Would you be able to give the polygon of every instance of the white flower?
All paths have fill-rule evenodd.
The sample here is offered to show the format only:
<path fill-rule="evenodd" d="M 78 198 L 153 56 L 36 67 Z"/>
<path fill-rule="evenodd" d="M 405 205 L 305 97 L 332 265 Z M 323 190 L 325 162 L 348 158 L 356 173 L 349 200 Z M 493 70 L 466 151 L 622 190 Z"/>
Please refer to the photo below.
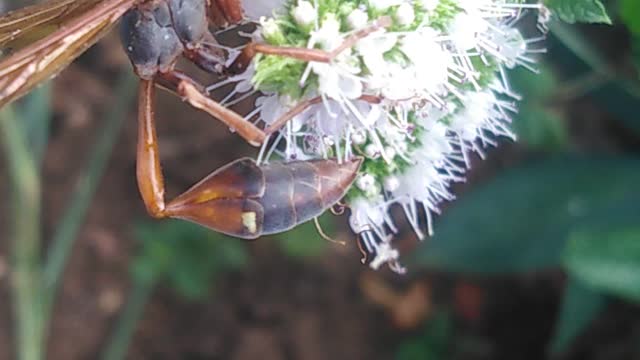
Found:
<path fill-rule="evenodd" d="M 493 117 L 493 109 L 496 99 L 494 94 L 490 91 L 485 91 L 481 92 L 470 92 L 466 94 L 465 106 L 463 110 L 452 118 L 450 125 L 451 129 L 457 132 L 461 138 L 468 141 L 472 141 L 478 136 L 478 132 L 484 123 Z"/>
<path fill-rule="evenodd" d="M 367 173 L 363 174 L 356 180 L 356 184 L 362 191 L 369 192 L 375 187 L 376 183 L 375 178 L 370 174 L 365 174 Z"/>
<path fill-rule="evenodd" d="M 485 147 L 497 145 L 497 137 L 515 138 L 509 127 L 510 113 L 517 111 L 512 101 L 519 99 L 504 77 L 505 69 L 520 65 L 533 70 L 531 54 L 543 51 L 531 45 L 543 38 L 526 39 L 514 27 L 523 10 L 541 7 L 530 2 L 498 0 L 456 0 L 453 7 L 438 0 L 370 0 L 366 1 L 336 0 L 322 3 L 322 19 L 310 0 L 296 0 L 285 6 L 298 27 L 294 46 L 300 46 L 299 33 L 309 34 L 306 46 L 331 51 L 378 19 L 369 18 L 369 14 L 392 14 L 396 25 L 368 33 L 327 63 L 309 62 L 301 74 L 293 72 L 298 83 L 284 85 L 304 87 L 304 95 L 294 101 L 279 94 L 268 94 L 257 102 L 262 121 L 269 123 L 302 100 L 314 103 L 285 126 L 274 142 L 264 145 L 260 158 L 276 154 L 287 159 L 335 158 L 339 161 L 363 155 L 366 162 L 356 180 L 349 198 L 351 213 L 349 221 L 363 255 L 363 262 L 376 270 L 386 263 L 395 272 L 405 271 L 398 263 L 399 253 L 393 246 L 393 235 L 399 232 L 389 211 L 391 205 L 399 205 L 419 239 L 433 232 L 433 215 L 438 214 L 441 202 L 454 200 L 449 188 L 453 183 L 463 181 L 473 152 L 483 157 Z M 263 33 L 277 35 L 286 42 L 290 23 L 262 21 Z M 243 83 L 236 86 L 236 92 L 247 91 Z"/>
<path fill-rule="evenodd" d="M 428 12 L 435 10 L 438 5 L 439 5 L 440 1 L 441 0 L 418 0 L 420 7 L 424 10 Z"/>
<path fill-rule="evenodd" d="M 416 80 L 415 84 L 420 86 L 423 89 L 430 92 L 436 92 L 447 82 L 449 73 L 449 68 L 453 63 L 452 55 L 448 52 L 444 51 L 441 45 L 435 41 L 436 35 L 434 30 L 427 29 L 424 31 L 411 33 L 403 38 L 401 42 L 400 49 L 409 59 L 414 65 L 413 69 Z M 427 67 L 423 64 L 429 64 Z"/>
<path fill-rule="evenodd" d="M 351 225 L 353 231 L 357 233 L 373 229 L 372 227 L 380 229 L 382 228 L 385 222 L 385 215 L 386 209 L 382 204 L 378 203 L 374 200 L 361 199 L 357 199 L 351 206 L 350 227 Z"/>
<path fill-rule="evenodd" d="M 496 46 L 496 50 L 503 59 L 506 67 L 513 69 L 521 60 L 527 52 L 527 44 L 525 40 L 522 36 L 519 30 L 512 28 L 508 28 L 500 32 L 496 32 L 492 39 Z"/>
<path fill-rule="evenodd" d="M 400 185 L 400 183 L 399 179 L 395 176 L 390 176 L 384 179 L 384 181 L 383 186 L 386 191 L 393 192 L 399 189 Z"/>
<path fill-rule="evenodd" d="M 312 62 L 310 64 L 311 69 L 318 77 L 319 81 L 319 85 L 318 89 L 319 93 L 337 101 L 344 101 L 344 99 L 355 99 L 361 96 L 363 86 L 361 80 L 356 76 L 361 70 L 358 66 L 357 59 L 350 55 L 350 51 L 345 51 L 330 63 Z M 310 40 L 310 44 L 318 44 L 325 50 L 333 50 L 342 44 L 343 36 L 340 32 L 340 24 L 334 15 L 329 15 L 323 21 L 321 27 L 317 30 L 312 32 Z"/>
<path fill-rule="evenodd" d="M 283 98 L 275 94 L 259 97 L 256 101 L 256 106 L 261 109 L 261 119 L 267 124 L 271 124 L 281 116 L 288 111 L 288 107 L 286 103 Z"/>
<path fill-rule="evenodd" d="M 262 17 L 258 20 L 261 26 L 261 32 L 263 37 L 267 39 L 276 37 L 281 33 L 280 29 L 275 19 L 271 18 Z"/>
<path fill-rule="evenodd" d="M 333 64 L 317 63 L 312 63 L 312 71 L 317 74 L 319 79 L 319 92 L 334 100 L 341 101 L 344 99 L 355 99 L 361 96 L 363 87 L 362 83 L 356 76 L 355 72 L 360 69 L 349 67 L 342 68 Z"/>
<path fill-rule="evenodd" d="M 465 12 L 473 14 L 479 13 L 483 8 L 490 8 L 496 5 L 492 4 L 498 2 L 493 0 L 457 0 L 458 4 L 457 5 L 461 7 Z"/>
<path fill-rule="evenodd" d="M 313 44 L 319 44 L 323 50 L 331 51 L 341 45 L 344 37 L 340 31 L 340 22 L 334 14 L 327 14 L 323 20 L 319 29 L 315 30 L 311 33 L 311 38 L 310 42 Z"/>
<path fill-rule="evenodd" d="M 313 24 L 317 17 L 317 11 L 310 2 L 303 0 L 299 0 L 297 6 L 292 9 L 291 14 L 298 25 L 307 26 Z"/>
<path fill-rule="evenodd" d="M 374 8 L 380 10 L 385 10 L 392 6 L 400 5 L 405 1 L 403 0 L 369 0 L 370 5 Z"/>
<path fill-rule="evenodd" d="M 402 26 L 407 26 L 412 24 L 415 20 L 415 13 L 412 5 L 405 2 L 400 5 L 397 9 L 395 14 L 395 18 L 398 24 Z"/>
<path fill-rule="evenodd" d="M 474 49 L 478 45 L 479 35 L 486 31 L 490 25 L 482 17 L 471 15 L 467 13 L 460 13 L 455 17 L 448 30 L 453 43 L 461 50 L 466 51 Z"/>
<path fill-rule="evenodd" d="M 360 9 L 354 9 L 347 17 L 347 22 L 348 24 L 351 29 L 358 29 L 363 27 L 367 25 L 368 19 L 368 14 L 364 11 Z"/>
<path fill-rule="evenodd" d="M 370 87 L 375 88 L 381 87 L 391 73 L 388 62 L 384 59 L 384 54 L 392 49 L 397 44 L 397 37 L 394 35 L 390 35 L 383 30 L 381 30 L 363 39 L 355 46 L 358 53 L 362 58 L 365 65 L 370 74 L 368 81 Z"/>

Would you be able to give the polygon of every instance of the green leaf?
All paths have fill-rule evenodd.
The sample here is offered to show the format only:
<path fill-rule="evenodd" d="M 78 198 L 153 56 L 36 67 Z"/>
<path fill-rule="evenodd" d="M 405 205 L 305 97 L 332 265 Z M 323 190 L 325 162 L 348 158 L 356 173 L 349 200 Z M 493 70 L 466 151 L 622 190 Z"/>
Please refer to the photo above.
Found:
<path fill-rule="evenodd" d="M 563 21 L 570 23 L 582 22 L 589 23 L 602 23 L 611 24 L 611 21 L 603 4 L 598 0 L 546 0 L 544 3 L 551 11 Z"/>
<path fill-rule="evenodd" d="M 619 13 L 622 20 L 630 31 L 633 34 L 637 36 L 640 35 L 640 1 L 636 0 L 620 0 L 619 5 Z"/>
<path fill-rule="evenodd" d="M 566 241 L 571 230 L 590 219 L 597 211 L 628 199 L 640 199 L 640 160 L 628 158 L 589 158 L 569 157 L 544 161 L 508 171 L 476 190 L 462 195 L 449 207 L 445 210 L 435 227 L 435 235 L 424 243 L 414 252 L 408 255 L 407 263 L 414 266 L 434 268 L 450 271 L 481 273 L 505 273 L 536 270 L 560 265 Z M 614 218 L 620 215 L 613 212 L 604 218 Z"/>
<path fill-rule="evenodd" d="M 568 244 L 564 263 L 570 274 L 588 285 L 605 292 L 636 302 L 640 301 L 640 220 L 638 214 L 640 214 L 640 206 L 636 205 L 634 211 L 636 216 L 629 218 L 624 223 L 603 221 L 590 224 L 572 233 Z"/>
<path fill-rule="evenodd" d="M 619 13 L 621 18 L 631 33 L 632 60 L 636 68 L 636 71 L 640 73 L 640 1 L 636 0 L 620 0 L 619 5 Z"/>
<path fill-rule="evenodd" d="M 576 337 L 581 334 L 584 330 L 603 309 L 606 304 L 606 299 L 603 294 L 591 288 L 586 286 L 578 280 L 574 279 L 569 279 L 565 290 L 560 312 L 556 324 L 555 332 L 550 347 L 551 354 L 560 354 L 566 352 Z"/>

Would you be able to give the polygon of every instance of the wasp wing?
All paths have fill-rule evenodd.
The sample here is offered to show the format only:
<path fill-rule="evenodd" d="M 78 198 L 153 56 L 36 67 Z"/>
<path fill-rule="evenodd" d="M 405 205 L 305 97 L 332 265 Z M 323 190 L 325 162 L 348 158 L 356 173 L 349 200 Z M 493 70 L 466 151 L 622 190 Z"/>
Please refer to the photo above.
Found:
<path fill-rule="evenodd" d="M 78 16 L 97 5 L 102 0 L 56 0 L 22 8 L 0 16 L 0 46 L 4 52 L 17 49 L 25 45 L 33 42 L 45 36 L 58 29 L 62 24 L 70 19 Z"/>
<path fill-rule="evenodd" d="M 10 55 L 0 62 L 0 107 L 16 99 L 30 91 L 33 87 L 55 75 L 101 38 L 137 0 L 105 0 L 85 12 L 62 24 L 60 28 L 48 36 Z"/>

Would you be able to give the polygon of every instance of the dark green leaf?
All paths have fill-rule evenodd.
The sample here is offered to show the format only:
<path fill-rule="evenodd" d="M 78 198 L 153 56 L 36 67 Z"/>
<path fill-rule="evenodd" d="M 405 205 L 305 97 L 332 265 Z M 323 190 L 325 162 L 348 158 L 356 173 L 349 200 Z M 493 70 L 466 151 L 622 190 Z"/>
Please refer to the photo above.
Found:
<path fill-rule="evenodd" d="M 549 97 L 553 95 L 558 87 L 556 79 L 552 71 L 541 65 L 539 75 L 523 68 L 519 68 L 509 71 L 508 77 L 515 92 L 522 96 L 519 106 L 519 111 L 514 117 L 513 126 L 519 141 L 530 147 L 544 150 L 548 150 L 564 148 L 567 143 L 567 132 L 565 123 L 559 114 L 555 113 L 549 106 L 550 101 Z"/>
<path fill-rule="evenodd" d="M 550 349 L 553 354 L 560 354 L 566 351 L 577 336 L 581 334 L 584 330 L 601 311 L 607 303 L 604 295 L 590 287 L 586 286 L 576 279 L 570 279 L 567 284 L 559 315 L 556 324 L 554 336 L 550 346 Z"/>
<path fill-rule="evenodd" d="M 518 115 L 514 119 L 513 127 L 516 132 L 518 140 L 530 148 L 545 150 L 554 150 L 566 148 L 568 141 L 568 136 L 564 121 L 559 115 L 547 109 L 542 108 L 541 106 L 533 105 L 529 102 L 523 102 L 520 107 Z"/>
<path fill-rule="evenodd" d="M 637 74 L 638 73 L 640 73 L 640 33 L 636 34 L 634 34 L 632 40 L 632 60 L 635 66 Z"/>
<path fill-rule="evenodd" d="M 592 287 L 634 301 L 640 301 L 640 214 L 640 204 L 634 207 L 635 216 L 626 219 L 624 223 L 617 221 L 597 221 L 572 233 L 568 244 L 564 263 L 570 274 Z"/>
<path fill-rule="evenodd" d="M 508 273 L 518 271 L 529 271 L 559 265 L 569 232 L 575 227 L 586 221 L 597 211 L 630 198 L 640 199 L 640 160 L 624 158 L 561 158 L 541 162 L 505 172 L 492 181 L 474 191 L 461 195 L 444 213 L 435 227 L 435 235 L 424 243 L 407 259 L 409 264 L 452 271 L 483 273 Z M 614 218 L 620 214 L 610 213 L 609 217 Z"/>
<path fill-rule="evenodd" d="M 604 5 L 598 0 L 545 0 L 545 5 L 557 16 L 563 21 L 570 23 L 582 22 L 589 23 L 602 23 L 611 24 L 611 20 L 607 14 Z"/>
<path fill-rule="evenodd" d="M 549 100 L 549 96 L 555 91 L 558 85 L 557 79 L 551 69 L 541 63 L 538 68 L 540 73 L 535 73 L 522 67 L 518 67 L 508 71 L 508 78 L 511 86 L 518 94 L 522 95 L 524 101 L 534 100 L 538 102 L 544 102 Z"/>

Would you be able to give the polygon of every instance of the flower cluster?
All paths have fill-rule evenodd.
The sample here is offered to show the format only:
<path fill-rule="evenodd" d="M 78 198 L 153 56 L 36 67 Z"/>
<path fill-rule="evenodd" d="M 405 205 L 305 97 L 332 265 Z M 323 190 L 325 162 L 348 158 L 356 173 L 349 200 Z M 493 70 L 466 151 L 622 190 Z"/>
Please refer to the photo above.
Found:
<path fill-rule="evenodd" d="M 299 110 L 260 152 L 259 161 L 267 161 L 275 154 L 286 159 L 335 158 L 341 160 L 357 156 L 365 157 L 361 172 L 347 198 L 352 229 L 358 236 L 365 263 L 375 269 L 386 263 L 395 271 L 403 272 L 391 240 L 397 229 L 389 213 L 390 205 L 400 205 L 419 238 L 432 233 L 432 215 L 438 213 L 439 203 L 455 198 L 448 189 L 453 182 L 462 181 L 469 164 L 469 153 L 475 153 L 482 157 L 485 147 L 496 145 L 496 137 L 515 138 L 508 125 L 518 96 L 512 92 L 505 76 L 506 69 L 523 66 L 533 71 L 531 54 L 542 51 L 534 47 L 544 36 L 527 39 L 514 26 L 525 14 L 543 9 L 540 4 L 514 0 L 294 0 L 280 4 L 271 17 L 261 17 L 259 30 L 253 36 L 270 45 L 321 50 L 331 58 L 327 61 L 309 61 L 273 55 L 258 55 L 249 71 L 228 81 L 239 81 L 236 92 L 247 92 L 249 83 L 263 94 L 256 103 L 257 109 L 246 117 L 269 124 L 293 109 Z"/>

